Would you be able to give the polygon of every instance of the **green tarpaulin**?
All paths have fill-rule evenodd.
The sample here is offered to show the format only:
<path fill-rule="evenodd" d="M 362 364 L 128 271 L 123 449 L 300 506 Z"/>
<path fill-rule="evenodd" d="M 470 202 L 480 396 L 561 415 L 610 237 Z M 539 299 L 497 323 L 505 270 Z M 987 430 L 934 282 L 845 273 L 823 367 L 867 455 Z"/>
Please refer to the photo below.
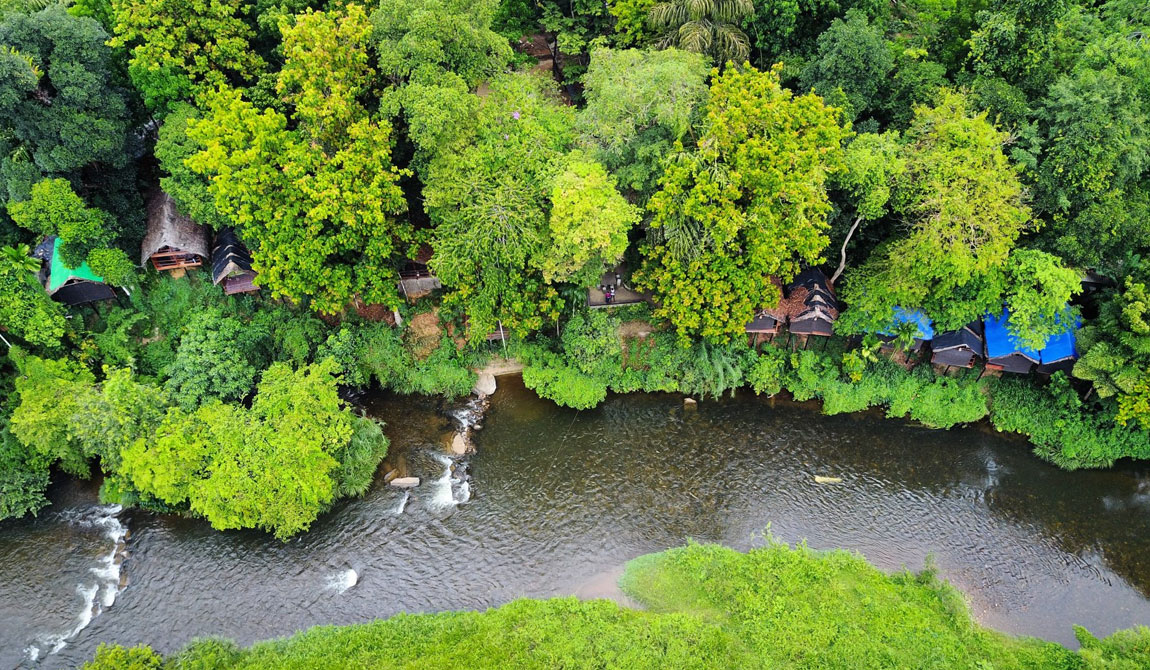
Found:
<path fill-rule="evenodd" d="M 68 268 L 59 256 L 60 241 L 57 239 L 53 247 L 48 284 L 48 293 L 53 294 L 70 280 L 75 279 L 86 280 L 101 283 L 105 282 L 102 278 L 94 273 L 86 263 L 82 263 L 78 268 Z"/>

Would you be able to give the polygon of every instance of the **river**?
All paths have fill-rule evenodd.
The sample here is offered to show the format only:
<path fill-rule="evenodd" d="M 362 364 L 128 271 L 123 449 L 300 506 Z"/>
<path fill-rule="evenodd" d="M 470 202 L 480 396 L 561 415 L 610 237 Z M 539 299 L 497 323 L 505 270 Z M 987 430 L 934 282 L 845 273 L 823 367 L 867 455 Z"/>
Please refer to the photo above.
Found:
<path fill-rule="evenodd" d="M 929 554 L 942 574 L 963 590 L 981 622 L 1001 630 L 1073 644 L 1072 623 L 1102 634 L 1150 620 L 1150 467 L 1126 465 L 1107 471 L 1063 472 L 1034 458 L 1023 441 L 1001 437 L 983 426 L 938 432 L 868 414 L 824 418 L 813 406 L 751 396 L 750 392 L 684 410 L 680 396 L 664 395 L 613 396 L 597 410 L 576 412 L 537 398 L 515 378 L 503 378 L 476 438 L 478 452 L 461 459 L 453 481 L 443 445 L 453 425 L 437 399 L 385 396 L 370 400 L 369 411 L 387 422 L 393 461 L 402 458 L 424 483 L 408 495 L 379 481 L 365 497 L 340 503 L 301 537 L 284 544 L 260 532 L 217 532 L 201 521 L 99 506 L 93 484 L 61 481 L 52 486 L 53 505 L 34 520 L 0 522 L 0 667 L 73 667 L 90 657 L 99 641 L 149 644 L 167 653 L 197 636 L 219 634 L 247 643 L 324 623 L 346 624 L 398 613 L 495 606 L 518 597 L 611 596 L 625 560 L 696 539 L 745 549 L 763 543 L 766 530 L 781 540 L 857 550 L 882 569 L 922 568 Z M 817 483 L 814 476 L 839 477 L 842 483 Z"/>

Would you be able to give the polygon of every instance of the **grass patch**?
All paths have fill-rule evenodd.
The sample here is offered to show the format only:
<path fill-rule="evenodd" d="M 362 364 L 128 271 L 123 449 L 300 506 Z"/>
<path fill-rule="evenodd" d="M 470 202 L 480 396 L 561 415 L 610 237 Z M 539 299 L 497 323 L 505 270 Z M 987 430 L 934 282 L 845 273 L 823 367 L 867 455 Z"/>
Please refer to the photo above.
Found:
<path fill-rule="evenodd" d="M 520 600 L 487 611 L 405 615 L 354 626 L 320 626 L 288 638 L 258 643 L 246 650 L 219 639 L 198 640 L 166 660 L 147 648 L 102 647 L 86 670 L 195 670 L 478 669 L 647 669 L 742 668 L 1011 670 L 1121 670 L 1150 667 L 1150 628 L 1123 631 L 1101 641 L 1080 628 L 1081 654 L 1051 642 L 1012 637 L 983 628 L 974 622 L 960 593 L 930 572 L 886 575 L 857 555 L 843 551 L 821 552 L 774 543 L 744 554 L 721 546 L 693 544 L 630 561 L 621 582 L 624 589 L 648 608 L 643 611 L 626 609 L 606 600 L 582 601 L 571 598 Z"/>

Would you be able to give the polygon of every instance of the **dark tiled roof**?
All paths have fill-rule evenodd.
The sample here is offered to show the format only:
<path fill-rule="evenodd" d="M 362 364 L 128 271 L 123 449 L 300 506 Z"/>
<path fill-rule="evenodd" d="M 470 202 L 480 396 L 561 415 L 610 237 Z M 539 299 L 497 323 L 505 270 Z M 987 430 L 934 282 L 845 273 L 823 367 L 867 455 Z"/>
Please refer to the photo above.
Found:
<path fill-rule="evenodd" d="M 250 254 L 231 228 L 224 228 L 217 235 L 212 251 L 212 261 L 211 266 L 213 283 L 217 285 L 226 278 L 234 273 L 252 273 L 252 262 Z"/>

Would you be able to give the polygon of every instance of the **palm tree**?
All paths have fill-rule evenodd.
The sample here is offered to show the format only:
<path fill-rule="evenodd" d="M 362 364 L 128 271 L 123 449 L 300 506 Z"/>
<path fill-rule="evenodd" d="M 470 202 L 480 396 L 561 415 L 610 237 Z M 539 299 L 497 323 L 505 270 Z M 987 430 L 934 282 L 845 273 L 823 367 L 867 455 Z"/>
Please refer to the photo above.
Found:
<path fill-rule="evenodd" d="M 31 256 L 31 248 L 26 243 L 14 246 L 0 248 L 0 256 L 4 263 L 15 269 L 23 270 L 34 273 L 40 269 L 40 261 Z"/>
<path fill-rule="evenodd" d="M 720 66 L 730 60 L 741 64 L 750 54 L 749 38 L 738 27 L 739 20 L 754 13 L 753 0 L 670 0 L 656 4 L 651 8 L 649 16 L 652 26 L 662 34 L 657 44 L 661 49 L 673 46 L 689 51 L 710 55 Z"/>

